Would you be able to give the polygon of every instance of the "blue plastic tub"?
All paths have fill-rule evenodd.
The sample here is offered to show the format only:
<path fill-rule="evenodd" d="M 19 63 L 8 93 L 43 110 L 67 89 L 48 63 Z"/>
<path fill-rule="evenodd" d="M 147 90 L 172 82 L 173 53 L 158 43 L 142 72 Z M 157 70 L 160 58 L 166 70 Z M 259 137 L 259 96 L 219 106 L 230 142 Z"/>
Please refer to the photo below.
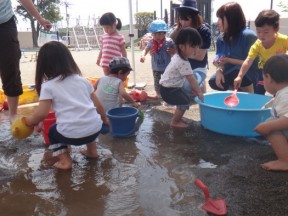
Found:
<path fill-rule="evenodd" d="M 262 106 L 272 98 L 264 95 L 252 94 L 238 92 L 237 95 L 240 102 L 238 106 L 233 108 L 229 107 L 224 104 L 224 99 L 229 96 L 234 92 L 228 91 L 226 92 L 216 92 L 206 93 L 204 96 L 204 103 L 202 102 L 196 97 L 196 101 L 199 105 L 201 122 L 202 126 L 207 129 L 221 134 L 239 136 L 244 136 L 255 137 L 261 135 L 257 133 L 253 130 L 259 123 L 264 121 L 270 117 L 270 108 L 261 109 Z"/>
<path fill-rule="evenodd" d="M 136 120 L 139 115 L 139 110 L 135 108 L 131 107 L 117 107 L 119 108 L 114 108 L 107 111 L 107 115 L 109 119 L 111 128 L 110 132 L 112 136 L 114 136 L 125 137 L 133 135 L 135 131 L 135 126 Z"/>

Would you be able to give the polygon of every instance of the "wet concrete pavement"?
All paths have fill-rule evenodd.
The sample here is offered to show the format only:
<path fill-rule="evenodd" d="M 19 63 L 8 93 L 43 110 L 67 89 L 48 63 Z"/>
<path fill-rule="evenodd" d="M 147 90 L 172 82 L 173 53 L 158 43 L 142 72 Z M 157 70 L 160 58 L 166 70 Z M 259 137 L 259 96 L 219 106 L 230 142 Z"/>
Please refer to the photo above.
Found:
<path fill-rule="evenodd" d="M 138 129 L 134 136 L 127 138 L 117 138 L 106 135 L 100 135 L 98 143 L 98 150 L 101 157 L 97 160 L 88 160 L 81 155 L 78 148 L 72 148 L 73 167 L 72 171 L 60 171 L 47 166 L 42 166 L 41 161 L 49 152 L 41 134 L 35 133 L 25 140 L 17 141 L 11 137 L 7 111 L 0 113 L 0 207 L 1 215 L 97 215 L 139 215 L 158 216 L 191 215 L 195 216 L 208 215 L 199 206 L 205 202 L 203 192 L 194 185 L 195 178 L 199 178 L 207 185 L 212 198 L 224 198 L 227 204 L 228 216 L 288 215 L 287 196 L 287 187 L 288 173 L 270 172 L 261 169 L 260 164 L 276 158 L 271 147 L 264 138 L 253 138 L 226 136 L 214 133 L 201 127 L 198 105 L 192 105 L 191 110 L 184 115 L 190 123 L 190 127 L 184 130 L 168 127 L 173 111 L 165 108 L 158 102 L 145 104 L 144 119 L 139 119 L 137 123 Z M 33 107 L 18 108 L 21 114 L 27 115 L 33 111 Z M 146 90 L 153 95 L 153 84 L 147 73 L 149 82 Z"/>

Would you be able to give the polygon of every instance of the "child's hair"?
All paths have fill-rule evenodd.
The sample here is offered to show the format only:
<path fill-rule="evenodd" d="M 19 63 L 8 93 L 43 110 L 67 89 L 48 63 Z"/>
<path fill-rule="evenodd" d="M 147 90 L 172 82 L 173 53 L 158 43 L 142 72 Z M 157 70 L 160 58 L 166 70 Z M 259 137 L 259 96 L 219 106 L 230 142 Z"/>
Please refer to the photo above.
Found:
<path fill-rule="evenodd" d="M 200 47 L 202 43 L 202 39 L 200 33 L 199 35 L 198 31 L 193 28 L 188 27 L 190 28 L 185 28 L 180 30 L 179 33 L 176 38 L 175 43 L 177 51 L 179 55 L 182 59 L 186 59 L 185 58 L 182 53 L 180 47 L 180 45 L 185 45 L 187 44 L 193 47 L 197 47 L 196 46 Z"/>
<path fill-rule="evenodd" d="M 124 74 L 131 71 L 132 69 L 130 65 L 129 60 L 125 57 L 115 57 L 110 61 L 109 66 L 109 70 L 111 74 L 116 74 L 120 72 L 118 71 L 122 71 L 120 73 Z"/>
<path fill-rule="evenodd" d="M 226 17 L 228 25 L 228 31 L 223 33 L 223 40 L 225 41 L 229 41 L 232 37 L 232 40 L 234 40 L 242 30 L 246 28 L 246 20 L 245 16 L 241 7 L 238 3 L 234 2 L 230 2 L 223 5 L 217 10 L 216 15 L 217 17 L 222 19 L 223 25 L 224 23 L 224 18 Z"/>
<path fill-rule="evenodd" d="M 260 12 L 255 20 L 255 26 L 258 27 L 263 27 L 265 25 L 273 26 L 274 29 L 278 29 L 279 27 L 279 19 L 280 15 L 275 11 L 271 9 L 267 10 L 264 10 Z"/>
<path fill-rule="evenodd" d="M 122 23 L 120 19 L 115 17 L 116 16 L 112 13 L 110 12 L 106 12 L 108 13 L 103 14 L 100 19 L 99 22 L 101 26 L 106 25 L 112 26 L 114 23 L 118 23 L 116 25 L 116 29 L 119 30 L 121 30 L 122 26 Z"/>
<path fill-rule="evenodd" d="M 38 93 L 40 95 L 41 85 L 45 80 L 54 78 L 60 76 L 62 80 L 68 76 L 73 74 L 77 74 L 82 75 L 81 72 L 73 58 L 68 48 L 63 44 L 57 41 L 52 41 L 45 44 L 40 48 L 37 60 L 36 69 L 35 86 Z"/>
<path fill-rule="evenodd" d="M 263 74 L 269 74 L 273 80 L 277 83 L 279 83 L 288 82 L 288 71 L 287 73 L 288 67 L 288 55 L 284 54 L 277 54 L 279 55 L 275 55 L 268 59 L 264 66 L 263 70 Z"/>

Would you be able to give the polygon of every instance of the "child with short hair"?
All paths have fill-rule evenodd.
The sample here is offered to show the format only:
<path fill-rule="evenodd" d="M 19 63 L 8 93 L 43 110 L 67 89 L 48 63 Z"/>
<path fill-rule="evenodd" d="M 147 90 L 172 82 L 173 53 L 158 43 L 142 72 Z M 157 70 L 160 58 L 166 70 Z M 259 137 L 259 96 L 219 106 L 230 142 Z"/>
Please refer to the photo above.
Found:
<path fill-rule="evenodd" d="M 272 56 L 265 64 L 263 70 L 263 78 L 264 86 L 265 90 L 275 96 L 273 102 L 271 113 L 271 118 L 264 122 L 256 126 L 255 131 L 261 134 L 267 138 L 271 144 L 274 151 L 277 157 L 277 160 L 268 162 L 261 165 L 263 169 L 269 170 L 282 171 L 288 171 L 288 99 L 288 75 L 287 71 L 288 67 L 288 56 L 285 54 L 281 54 Z"/>
<path fill-rule="evenodd" d="M 56 156 L 58 160 L 53 166 L 60 169 L 72 169 L 72 160 L 67 146 L 74 145 L 78 146 L 86 144 L 87 149 L 82 149 L 81 153 L 90 158 L 98 158 L 95 140 L 99 134 L 103 123 L 110 125 L 104 110 L 94 91 L 93 87 L 88 80 L 83 77 L 68 48 L 60 42 L 54 41 L 45 44 L 40 48 L 37 60 L 36 70 L 35 85 L 37 91 L 39 95 L 39 105 L 30 117 L 25 118 L 27 126 L 35 126 L 45 119 L 51 108 L 55 111 L 56 119 L 56 123 L 50 127 L 48 135 L 50 142 L 49 149 L 53 150 L 53 156 Z"/>
<path fill-rule="evenodd" d="M 123 81 L 125 81 L 130 73 L 132 69 L 128 59 L 124 57 L 114 57 L 109 64 L 109 75 L 102 77 L 95 83 L 94 87 L 96 91 L 97 96 L 101 102 L 106 112 L 107 110 L 114 108 L 122 106 L 122 98 L 123 98 L 134 107 L 139 107 L 139 104 L 134 101 L 130 95 L 126 92 Z"/>
<path fill-rule="evenodd" d="M 127 53 L 125 47 L 125 40 L 124 36 L 116 31 L 121 29 L 122 28 L 122 24 L 120 19 L 115 17 L 114 13 L 109 12 L 102 15 L 99 21 L 100 24 L 103 28 L 105 33 L 100 37 L 101 48 L 99 53 L 98 56 L 96 64 L 102 67 L 105 75 L 109 74 L 109 63 L 113 57 L 127 57 Z"/>
<path fill-rule="evenodd" d="M 265 62 L 272 56 L 278 54 L 285 54 L 288 49 L 288 36 L 283 34 L 279 33 L 279 15 L 275 10 L 269 9 L 271 10 L 264 10 L 259 13 L 255 21 L 256 31 L 258 39 L 255 42 L 251 47 L 249 51 L 248 55 L 246 59 L 242 64 L 241 68 L 237 76 L 234 81 L 234 86 L 240 86 L 243 78 L 253 63 L 256 58 L 259 57 L 258 69 L 263 69 Z M 259 73 L 258 76 L 255 91 L 255 93 L 261 94 L 265 94 L 265 90 L 263 84 L 263 78 L 262 73 Z"/>
<path fill-rule="evenodd" d="M 145 57 L 149 52 L 151 55 L 151 61 L 153 73 L 154 81 L 154 88 L 156 93 L 156 97 L 160 99 L 159 85 L 159 81 L 165 69 L 171 60 L 171 55 L 174 49 L 174 43 L 172 39 L 168 38 L 166 38 L 166 33 L 168 30 L 167 24 L 164 21 L 160 20 L 154 20 L 149 26 L 149 30 L 152 34 L 152 38 L 148 43 L 144 50 L 143 54 L 140 59 L 140 62 L 144 63 L 145 61 Z"/>
<path fill-rule="evenodd" d="M 193 73 L 191 66 L 187 58 L 192 58 L 196 55 L 200 45 L 201 45 L 202 41 L 200 34 L 195 29 L 187 27 L 180 30 L 176 38 L 175 42 L 177 53 L 172 57 L 171 61 L 166 68 L 164 73 L 161 77 L 160 82 L 160 93 L 163 100 L 167 103 L 172 105 L 176 105 L 176 109 L 171 122 L 170 125 L 174 127 L 185 128 L 189 126 L 182 118 L 186 110 L 188 110 L 190 105 L 193 100 L 195 93 L 202 102 L 204 97 L 202 92 Z"/>

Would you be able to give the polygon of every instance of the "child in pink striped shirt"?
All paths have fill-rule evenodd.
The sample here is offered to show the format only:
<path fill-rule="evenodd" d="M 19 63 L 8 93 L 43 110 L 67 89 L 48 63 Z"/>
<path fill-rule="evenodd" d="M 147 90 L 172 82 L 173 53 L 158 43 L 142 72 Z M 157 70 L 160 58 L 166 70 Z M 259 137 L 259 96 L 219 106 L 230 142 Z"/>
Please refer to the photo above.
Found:
<path fill-rule="evenodd" d="M 119 34 L 117 30 L 120 30 L 122 26 L 121 20 L 118 18 L 116 18 L 114 14 L 110 12 L 109 12 L 102 15 L 99 21 L 100 24 L 103 28 L 105 33 L 100 37 L 101 49 L 98 56 L 96 64 L 102 67 L 105 75 L 109 74 L 109 63 L 113 57 L 127 57 L 127 53 L 125 47 L 125 39 L 123 35 Z"/>

